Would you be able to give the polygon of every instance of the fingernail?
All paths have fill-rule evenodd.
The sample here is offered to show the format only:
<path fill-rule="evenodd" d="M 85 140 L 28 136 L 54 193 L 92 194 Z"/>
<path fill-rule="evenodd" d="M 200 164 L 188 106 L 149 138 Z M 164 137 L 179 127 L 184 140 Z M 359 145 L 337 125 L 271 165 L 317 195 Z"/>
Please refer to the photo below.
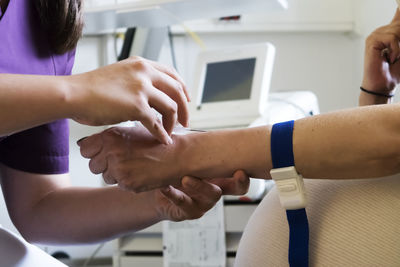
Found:
<path fill-rule="evenodd" d="M 77 145 L 80 146 L 80 142 L 87 138 L 88 137 L 84 137 L 82 138 L 77 141 Z"/>
<path fill-rule="evenodd" d="M 168 135 L 167 140 L 168 145 L 172 145 L 173 143 L 173 141 L 171 137 L 169 136 Z"/>

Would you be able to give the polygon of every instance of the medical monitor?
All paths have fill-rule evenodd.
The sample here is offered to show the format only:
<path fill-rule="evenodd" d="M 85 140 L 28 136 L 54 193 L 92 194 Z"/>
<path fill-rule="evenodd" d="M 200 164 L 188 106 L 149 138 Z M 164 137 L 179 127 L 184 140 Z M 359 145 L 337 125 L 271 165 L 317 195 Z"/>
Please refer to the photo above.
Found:
<path fill-rule="evenodd" d="M 195 70 L 195 75 L 194 79 L 195 83 L 192 87 L 194 91 L 192 94 L 194 98 L 191 104 L 191 127 L 204 128 L 218 128 L 247 126 L 259 116 L 266 106 L 274 59 L 275 49 L 270 43 L 263 43 L 262 44 L 248 45 L 203 52 L 199 54 Z"/>

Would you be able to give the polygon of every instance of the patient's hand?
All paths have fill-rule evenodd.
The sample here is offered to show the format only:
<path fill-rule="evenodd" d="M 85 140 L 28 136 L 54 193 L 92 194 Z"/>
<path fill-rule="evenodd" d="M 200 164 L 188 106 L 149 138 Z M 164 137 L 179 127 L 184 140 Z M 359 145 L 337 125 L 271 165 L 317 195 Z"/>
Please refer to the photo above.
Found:
<path fill-rule="evenodd" d="M 400 47 L 399 43 L 400 39 L 400 11 L 397 9 L 396 13 L 393 19 L 389 24 L 379 28 L 370 34 L 366 40 L 364 67 L 364 74 L 362 86 L 366 89 L 380 93 L 388 94 L 392 93 L 396 86 L 400 81 Z"/>
<path fill-rule="evenodd" d="M 90 159 L 89 166 L 91 171 L 96 174 L 103 174 L 104 181 L 108 184 L 113 184 L 117 183 L 121 188 L 138 192 L 145 191 L 170 185 L 180 185 L 182 177 L 191 173 L 185 173 L 185 169 L 186 159 L 182 157 L 181 152 L 184 148 L 179 140 L 179 136 L 173 136 L 174 144 L 170 145 L 166 145 L 162 144 L 156 139 L 143 127 L 114 127 L 79 141 L 79 145 L 83 156 Z"/>
<path fill-rule="evenodd" d="M 248 191 L 249 183 L 249 177 L 242 171 L 236 171 L 232 179 L 220 178 L 209 180 L 202 180 L 187 176 L 182 179 L 182 185 L 176 188 L 170 186 L 165 189 L 161 189 L 155 190 L 156 208 L 159 214 L 160 218 L 164 220 L 179 221 L 190 219 L 196 219 L 202 216 L 215 205 L 222 195 L 243 195 Z"/>
<path fill-rule="evenodd" d="M 232 177 L 236 170 L 244 170 L 250 177 L 266 178 L 265 170 L 269 164 L 265 145 L 259 145 L 265 143 L 268 127 L 249 128 L 237 130 L 228 130 L 172 136 L 174 144 L 164 145 L 157 141 L 147 130 L 142 127 L 125 128 L 115 127 L 91 136 L 79 141 L 82 156 L 90 159 L 89 167 L 92 172 L 98 174 L 103 173 L 103 177 L 106 183 L 111 184 L 117 183 L 122 188 L 137 192 L 145 191 L 170 185 L 179 186 L 181 182 L 181 177 L 188 175 L 203 179 L 211 177 Z"/>

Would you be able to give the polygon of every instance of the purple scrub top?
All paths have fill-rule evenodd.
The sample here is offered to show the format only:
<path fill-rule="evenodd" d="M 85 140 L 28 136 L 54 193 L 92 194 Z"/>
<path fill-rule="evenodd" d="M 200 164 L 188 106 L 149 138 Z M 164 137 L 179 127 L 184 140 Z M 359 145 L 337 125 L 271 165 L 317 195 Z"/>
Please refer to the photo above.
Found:
<path fill-rule="evenodd" d="M 10 0 L 9 4 L 0 22 L 0 73 L 40 75 L 70 75 L 74 61 L 75 50 L 62 55 L 54 54 L 51 50 L 45 33 L 41 30 L 38 16 L 31 0 Z M 0 162 L 12 168 L 27 172 L 46 174 L 59 174 L 68 172 L 69 144 L 69 135 L 68 120 L 62 119 L 5 137 L 0 137 Z"/>

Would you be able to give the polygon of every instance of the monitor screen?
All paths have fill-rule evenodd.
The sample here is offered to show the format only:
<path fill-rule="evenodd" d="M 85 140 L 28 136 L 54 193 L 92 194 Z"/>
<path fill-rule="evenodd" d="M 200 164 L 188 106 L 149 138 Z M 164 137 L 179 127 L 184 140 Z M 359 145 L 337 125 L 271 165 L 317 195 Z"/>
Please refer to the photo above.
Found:
<path fill-rule="evenodd" d="M 256 58 L 247 58 L 249 59 L 244 59 L 220 62 L 212 63 L 207 64 L 206 71 L 203 93 L 201 103 L 207 103 L 224 101 L 228 101 L 250 99 L 254 73 L 255 69 Z"/>

